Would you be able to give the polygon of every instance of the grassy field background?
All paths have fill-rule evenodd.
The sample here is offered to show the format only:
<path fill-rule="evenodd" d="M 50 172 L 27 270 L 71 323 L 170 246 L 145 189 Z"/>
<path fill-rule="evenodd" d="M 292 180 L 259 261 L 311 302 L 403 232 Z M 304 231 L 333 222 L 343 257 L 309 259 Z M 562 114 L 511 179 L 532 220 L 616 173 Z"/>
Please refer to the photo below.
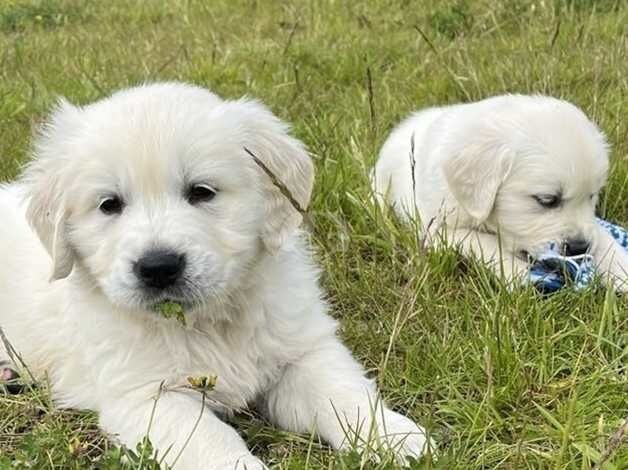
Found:
<path fill-rule="evenodd" d="M 294 123 L 294 133 L 309 146 L 318 170 L 312 209 L 313 242 L 324 271 L 323 282 L 347 343 L 378 381 L 388 402 L 427 427 L 438 443 L 439 460 L 415 463 L 414 468 L 490 469 L 553 468 L 589 469 L 604 459 L 604 470 L 628 468 L 628 445 L 619 446 L 606 458 L 610 438 L 628 415 L 628 302 L 599 288 L 577 293 L 565 291 L 545 300 L 528 288 L 509 292 L 478 265 L 462 260 L 455 252 L 423 253 L 412 230 L 369 203 L 367 174 L 387 133 L 398 120 L 417 107 L 474 100 L 503 92 L 542 93 L 565 98 L 582 107 L 605 131 L 612 146 L 612 176 L 600 206 L 601 215 L 628 225 L 628 3 L 621 0 L 507 0 L 257 1 L 253 0 L 123 1 L 84 2 L 68 0 L 0 1 L 0 178 L 13 179 L 29 153 L 29 134 L 60 94 L 79 104 L 95 100 L 116 89 L 148 80 L 179 79 L 203 85 L 226 97 L 255 96 L 266 102 L 279 117 Z M 38 389 L 19 396 L 0 396 L 0 468 L 122 468 L 121 452 L 98 432 L 93 414 L 54 410 L 42 383 Z M 395 468 L 391 462 L 367 463 L 354 454 L 337 456 L 312 437 L 279 432 L 254 414 L 237 418 L 234 424 L 257 454 L 276 469 Z M 152 468 L 129 461 L 126 468 Z"/>

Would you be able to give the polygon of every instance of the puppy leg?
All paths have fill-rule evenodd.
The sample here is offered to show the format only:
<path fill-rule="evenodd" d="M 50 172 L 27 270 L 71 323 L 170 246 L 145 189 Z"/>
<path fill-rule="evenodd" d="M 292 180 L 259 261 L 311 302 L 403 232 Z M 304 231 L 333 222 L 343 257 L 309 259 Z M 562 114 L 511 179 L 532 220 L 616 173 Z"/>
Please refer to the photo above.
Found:
<path fill-rule="evenodd" d="M 496 235 L 468 229 L 456 229 L 448 232 L 445 242 L 441 239 L 440 244 L 445 243 L 450 246 L 458 247 L 464 256 L 474 258 L 488 264 L 497 275 L 510 282 L 521 282 L 529 272 L 529 264 L 519 258 L 499 244 L 499 240 Z"/>
<path fill-rule="evenodd" d="M 390 449 L 396 453 L 400 462 L 404 463 L 406 455 L 417 457 L 426 451 L 427 441 L 425 431 L 409 419 L 387 408 L 379 398 L 373 382 L 364 376 L 364 370 L 353 358 L 348 350 L 335 338 L 330 338 L 287 368 L 281 379 L 264 398 L 264 407 L 270 419 L 280 427 L 296 432 L 316 432 L 335 449 L 349 448 L 355 445 L 362 448 L 373 445 Z"/>
<path fill-rule="evenodd" d="M 131 449 L 149 432 L 150 441 L 158 452 L 158 458 L 162 458 L 166 452 L 165 462 L 172 466 L 176 462 L 176 468 L 182 470 L 261 470 L 266 468 L 262 462 L 251 454 L 243 440 L 234 429 L 219 419 L 207 406 L 203 407 L 200 397 L 183 392 L 162 392 L 156 402 L 152 399 L 135 399 L 127 395 L 116 398 L 112 397 L 102 401 L 106 407 L 100 411 L 100 425 L 107 432 L 117 436 L 121 442 Z"/>
<path fill-rule="evenodd" d="M 592 253 L 595 265 L 599 273 L 606 278 L 610 279 L 617 291 L 624 293 L 628 291 L 628 255 L 625 251 L 603 227 L 596 226 L 592 249 Z"/>

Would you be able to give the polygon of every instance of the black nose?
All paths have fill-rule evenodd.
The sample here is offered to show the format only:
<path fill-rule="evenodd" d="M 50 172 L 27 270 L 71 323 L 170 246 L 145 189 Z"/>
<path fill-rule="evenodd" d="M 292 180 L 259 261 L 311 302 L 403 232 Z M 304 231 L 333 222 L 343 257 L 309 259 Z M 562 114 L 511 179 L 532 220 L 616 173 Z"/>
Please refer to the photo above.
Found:
<path fill-rule="evenodd" d="M 179 254 L 175 252 L 163 250 L 153 250 L 144 254 L 134 265 L 133 270 L 138 279 L 142 282 L 144 286 L 155 288 L 162 289 L 172 286 L 180 277 L 185 267 L 185 255 Z"/>
<path fill-rule="evenodd" d="M 583 239 L 570 239 L 565 242 L 565 254 L 568 256 L 575 256 L 585 254 L 587 253 L 590 247 L 589 242 Z"/>

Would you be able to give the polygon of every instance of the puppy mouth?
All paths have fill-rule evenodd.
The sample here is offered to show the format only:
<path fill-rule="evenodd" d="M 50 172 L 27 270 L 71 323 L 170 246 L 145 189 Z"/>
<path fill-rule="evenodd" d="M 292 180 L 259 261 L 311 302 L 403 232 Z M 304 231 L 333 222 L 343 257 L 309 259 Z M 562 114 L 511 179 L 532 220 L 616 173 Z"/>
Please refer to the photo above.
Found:
<path fill-rule="evenodd" d="M 587 255 L 589 252 L 589 243 L 586 241 L 587 247 L 575 252 L 570 252 L 569 242 L 565 241 L 559 242 L 549 242 L 537 248 L 531 250 L 525 249 L 521 249 L 515 252 L 515 256 L 520 260 L 531 264 L 535 263 L 539 258 L 539 257 L 546 256 L 553 254 L 557 256 L 568 257 L 579 257 Z"/>
<path fill-rule="evenodd" d="M 189 311 L 198 303 L 198 299 L 194 299 L 185 289 L 179 288 L 174 289 L 160 290 L 149 289 L 151 290 L 142 289 L 141 294 L 141 303 L 146 309 L 154 312 L 161 313 L 166 309 L 172 308 L 176 305 L 181 307 L 185 311 Z"/>
<path fill-rule="evenodd" d="M 133 295 L 132 293 L 131 302 L 135 307 L 151 313 L 163 313 L 163 309 L 178 308 L 175 304 L 179 306 L 186 314 L 204 307 L 219 293 L 219 289 L 215 288 L 210 289 L 202 287 L 195 283 L 182 278 L 181 281 L 165 288 L 159 288 L 137 284 L 132 287 Z"/>

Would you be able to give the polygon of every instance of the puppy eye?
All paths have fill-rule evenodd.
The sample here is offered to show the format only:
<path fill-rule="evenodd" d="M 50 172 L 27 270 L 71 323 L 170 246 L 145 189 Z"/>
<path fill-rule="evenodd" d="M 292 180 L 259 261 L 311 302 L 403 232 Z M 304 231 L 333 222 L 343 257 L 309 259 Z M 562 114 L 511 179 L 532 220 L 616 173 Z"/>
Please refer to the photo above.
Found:
<path fill-rule="evenodd" d="M 216 195 L 216 191 L 207 185 L 203 184 L 197 184 L 190 187 L 186 195 L 188 202 L 193 205 L 204 202 L 208 202 L 212 200 Z"/>
<path fill-rule="evenodd" d="M 111 196 L 105 198 L 100 202 L 99 209 L 103 214 L 108 215 L 121 214 L 124 205 L 122 200 L 117 196 Z"/>
<path fill-rule="evenodd" d="M 533 197 L 537 202 L 540 205 L 545 208 L 549 208 L 550 209 L 558 207 L 562 201 L 560 196 L 556 195 L 534 195 Z"/>

